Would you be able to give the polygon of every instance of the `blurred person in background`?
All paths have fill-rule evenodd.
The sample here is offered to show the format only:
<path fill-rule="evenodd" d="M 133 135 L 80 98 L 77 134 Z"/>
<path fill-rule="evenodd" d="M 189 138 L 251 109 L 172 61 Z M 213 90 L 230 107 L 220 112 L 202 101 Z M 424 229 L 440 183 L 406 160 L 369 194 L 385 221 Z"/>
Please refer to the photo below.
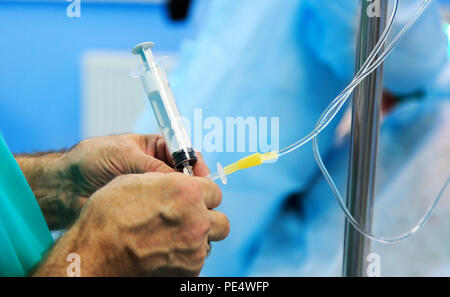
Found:
<path fill-rule="evenodd" d="M 281 148 L 294 142 L 312 129 L 322 111 L 353 77 L 358 19 L 358 1 L 310 0 L 285 1 L 257 0 L 237 1 L 197 1 L 193 9 L 201 10 L 197 34 L 194 40 L 186 44 L 179 60 L 179 65 L 170 78 L 172 87 L 182 113 L 192 120 L 194 109 L 201 108 L 204 117 L 279 117 L 280 136 L 279 143 Z M 203 276 L 279 276 L 294 275 L 319 276 L 340 275 L 344 228 L 344 218 L 333 198 L 332 193 L 314 162 L 312 148 L 308 145 L 272 164 L 258 167 L 229 177 L 229 184 L 222 187 L 224 199 L 220 209 L 228 214 L 233 230 L 227 240 L 217 245 L 214 253 L 206 263 Z M 421 18 L 392 53 L 384 65 L 384 85 L 386 92 L 379 150 L 377 209 L 375 213 L 375 234 L 385 234 L 392 230 L 405 231 L 425 212 L 424 195 L 433 198 L 449 173 L 450 155 L 450 71 L 447 54 L 448 47 L 437 0 L 433 2 Z M 450 223 L 450 202 L 445 200 L 439 206 L 436 216 L 442 219 L 429 222 L 423 230 L 413 238 L 396 245 L 372 245 L 373 250 L 382 256 L 382 275 L 421 275 L 446 274 L 445 263 L 450 263 L 450 232 L 445 231 Z M 321 151 L 340 189 L 345 190 L 348 161 L 349 124 L 347 116 L 336 120 L 320 135 Z M 419 0 L 401 1 L 394 27 L 395 34 L 419 6 Z M 211 168 L 219 161 L 226 165 L 247 154 L 222 152 L 202 152 Z M 138 132 L 155 132 L 157 127 L 149 109 L 141 118 L 137 125 Z M 406 216 L 401 222 L 395 219 L 402 209 L 401 201 L 408 205 Z"/>

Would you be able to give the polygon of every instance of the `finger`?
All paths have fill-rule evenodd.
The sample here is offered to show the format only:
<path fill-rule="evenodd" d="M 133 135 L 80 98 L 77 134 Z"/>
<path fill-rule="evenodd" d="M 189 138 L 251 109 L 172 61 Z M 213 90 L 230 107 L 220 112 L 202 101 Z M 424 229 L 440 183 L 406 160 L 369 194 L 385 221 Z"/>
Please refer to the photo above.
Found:
<path fill-rule="evenodd" d="M 222 198 L 222 194 L 218 185 L 212 181 L 206 178 L 199 177 L 195 177 L 195 178 L 199 183 L 201 187 L 201 194 L 204 201 L 208 209 L 212 209 L 217 207 L 220 205 Z"/>
<path fill-rule="evenodd" d="M 204 177 L 210 174 L 210 171 L 205 162 L 201 153 L 197 151 L 196 150 L 196 154 L 198 159 L 195 165 L 194 166 L 194 172 L 195 176 Z"/>
<path fill-rule="evenodd" d="M 149 134 L 143 135 L 137 134 L 130 135 L 138 144 L 141 150 L 147 155 L 155 158 L 167 164 L 168 166 L 173 167 L 173 163 L 169 152 L 168 151 L 166 143 L 163 136 L 155 134 Z"/>
<path fill-rule="evenodd" d="M 156 158 L 170 165 L 171 163 L 170 153 L 168 152 L 166 143 L 163 136 L 155 134 L 148 134 L 144 135 L 134 135 L 137 137 L 137 141 L 143 152 L 148 155 Z"/>
<path fill-rule="evenodd" d="M 173 163 L 172 158 L 166 144 L 165 140 L 161 135 L 157 135 L 155 149 L 155 157 L 160 160 L 164 162 L 170 166 L 173 166 Z"/>
<path fill-rule="evenodd" d="M 220 241 L 224 239 L 228 236 L 230 229 L 229 221 L 227 217 L 224 213 L 213 210 L 209 211 L 211 218 L 212 226 L 209 231 L 208 236 L 208 240 L 213 241 Z"/>
<path fill-rule="evenodd" d="M 125 134 L 118 136 L 124 138 L 128 141 L 132 140 L 131 141 L 137 144 L 141 151 L 142 151 L 146 154 L 153 156 L 154 156 L 154 143 L 159 135 L 145 134 Z"/>
<path fill-rule="evenodd" d="M 136 158 L 136 162 L 135 167 L 137 168 L 136 172 L 140 173 L 153 172 L 168 173 L 175 172 L 175 170 L 164 162 L 153 157 L 143 154 L 140 158 Z"/>

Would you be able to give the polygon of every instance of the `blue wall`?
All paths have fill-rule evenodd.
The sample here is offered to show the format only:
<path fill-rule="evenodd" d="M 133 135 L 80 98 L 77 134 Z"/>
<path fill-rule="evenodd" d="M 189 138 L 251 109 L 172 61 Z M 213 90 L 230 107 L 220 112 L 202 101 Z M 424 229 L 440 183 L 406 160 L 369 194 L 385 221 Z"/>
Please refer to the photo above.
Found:
<path fill-rule="evenodd" d="M 0 3 L 0 129 L 13 152 L 25 152 L 40 151 L 68 147 L 76 143 L 80 137 L 80 63 L 83 52 L 92 49 L 124 50 L 129 51 L 138 43 L 151 40 L 157 43 L 158 50 L 167 51 L 177 51 L 181 41 L 186 35 L 189 22 L 175 24 L 166 18 L 165 6 L 153 4 L 142 5 L 122 4 L 101 4 L 81 3 L 81 18 L 69 18 L 66 14 L 67 1 L 52 3 L 33 3 L 8 1 Z"/>

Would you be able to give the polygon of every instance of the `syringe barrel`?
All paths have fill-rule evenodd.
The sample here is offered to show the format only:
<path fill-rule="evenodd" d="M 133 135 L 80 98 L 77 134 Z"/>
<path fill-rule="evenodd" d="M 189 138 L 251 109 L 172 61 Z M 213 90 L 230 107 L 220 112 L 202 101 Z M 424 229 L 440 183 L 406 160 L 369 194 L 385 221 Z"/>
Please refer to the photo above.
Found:
<path fill-rule="evenodd" d="M 149 100 L 161 131 L 166 141 L 167 147 L 173 159 L 174 163 L 176 169 L 181 170 L 187 165 L 191 166 L 198 160 L 188 135 L 182 118 L 177 106 L 166 75 L 165 71 L 162 66 L 158 64 L 155 60 L 151 50 L 153 43 L 143 43 L 133 48 L 133 53 L 141 56 L 144 66 L 143 72 L 140 77 L 146 94 Z"/>

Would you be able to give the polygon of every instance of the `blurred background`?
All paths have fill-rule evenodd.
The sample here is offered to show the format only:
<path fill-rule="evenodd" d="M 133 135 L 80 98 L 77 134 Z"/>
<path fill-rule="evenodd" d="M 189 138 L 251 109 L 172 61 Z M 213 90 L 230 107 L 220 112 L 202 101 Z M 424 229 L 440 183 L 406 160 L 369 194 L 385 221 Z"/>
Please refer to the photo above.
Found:
<path fill-rule="evenodd" d="M 0 129 L 12 151 L 16 153 L 51 150 L 71 146 L 84 137 L 133 131 L 135 120 L 145 104 L 139 82 L 128 75 L 131 69 L 138 64 L 129 51 L 138 43 L 150 40 L 157 44 L 156 53 L 169 56 L 174 64 L 184 41 L 194 36 L 199 24 L 193 21 L 192 7 L 202 1 L 130 0 L 81 0 L 81 17 L 68 17 L 66 11 L 70 3 L 62 0 L 2 0 L 0 5 Z M 450 0 L 441 0 L 447 19 L 450 19 Z"/>
<path fill-rule="evenodd" d="M 0 1 L 0 129 L 13 152 L 17 153 L 49 150 L 72 146 L 83 137 L 132 131 L 136 120 L 145 103 L 140 81 L 130 77 L 129 73 L 138 63 L 130 52 L 136 44 L 150 40 L 158 44 L 156 52 L 175 58 L 183 40 L 189 37 L 193 25 L 187 4 L 191 1 L 177 1 L 176 5 L 160 0 L 120 1 L 81 1 L 81 17 L 68 17 L 66 11 L 71 3 L 63 0 L 45 1 Z"/>

